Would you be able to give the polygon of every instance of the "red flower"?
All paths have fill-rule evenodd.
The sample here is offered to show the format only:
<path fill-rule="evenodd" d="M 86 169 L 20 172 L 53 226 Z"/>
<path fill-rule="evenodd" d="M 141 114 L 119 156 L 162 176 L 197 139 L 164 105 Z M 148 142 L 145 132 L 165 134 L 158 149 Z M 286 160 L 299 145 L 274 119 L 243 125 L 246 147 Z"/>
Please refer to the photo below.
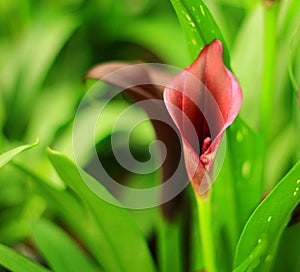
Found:
<path fill-rule="evenodd" d="M 185 163 L 189 178 L 196 192 L 205 194 L 211 183 L 209 179 L 218 148 L 224 132 L 226 128 L 234 121 L 240 109 L 242 100 L 242 94 L 241 89 L 235 77 L 225 66 L 222 59 L 223 53 L 222 43 L 215 39 L 211 44 L 206 46 L 202 51 L 194 63 L 185 69 L 173 79 L 171 83 L 165 88 L 164 97 L 168 111 L 176 124 L 181 134 L 184 148 Z M 176 111 L 174 106 L 178 107 L 181 111 Z M 194 134 L 191 128 L 190 121 L 194 129 Z M 194 136 L 195 132 L 197 137 Z"/>
<path fill-rule="evenodd" d="M 175 123 L 181 135 L 184 153 L 185 166 L 190 180 L 196 193 L 205 193 L 210 185 L 209 178 L 219 145 L 225 130 L 233 121 L 239 112 L 242 100 L 241 88 L 233 75 L 224 65 L 222 60 L 223 50 L 221 41 L 215 40 L 204 48 L 194 63 L 174 77 L 155 69 L 151 66 L 143 66 L 141 70 L 138 66 L 131 66 L 127 63 L 113 63 L 103 64 L 92 69 L 86 77 L 101 79 L 110 84 L 126 89 L 125 91 L 135 102 L 149 99 L 164 100 L 165 104 L 153 102 L 152 108 L 144 108 L 150 117 L 153 112 L 160 112 L 164 120 L 168 120 L 168 124 Z M 178 159 L 180 155 L 180 144 L 173 129 L 158 121 L 152 120 L 158 139 L 165 143 L 168 153 L 163 168 L 163 180 L 167 180 L 178 165 Z M 118 70 L 118 76 L 108 74 Z M 163 86 L 167 86 L 164 90 Z"/>

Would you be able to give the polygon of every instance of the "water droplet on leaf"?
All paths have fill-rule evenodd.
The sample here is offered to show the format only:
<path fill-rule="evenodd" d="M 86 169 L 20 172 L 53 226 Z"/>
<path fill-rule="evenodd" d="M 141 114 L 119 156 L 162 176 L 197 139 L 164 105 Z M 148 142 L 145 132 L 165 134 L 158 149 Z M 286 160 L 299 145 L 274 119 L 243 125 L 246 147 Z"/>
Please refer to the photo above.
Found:
<path fill-rule="evenodd" d="M 203 16 L 205 16 L 205 13 L 202 5 L 200 5 L 200 9 Z"/>
<path fill-rule="evenodd" d="M 293 194 L 295 197 L 297 195 L 297 191 L 296 190 Z"/>
<path fill-rule="evenodd" d="M 251 169 L 251 165 L 250 161 L 245 161 L 242 166 L 242 174 L 245 178 L 249 177 Z"/>
<path fill-rule="evenodd" d="M 269 256 L 268 254 L 265 260 L 265 262 L 271 262 L 273 257 L 273 256 L 269 254 Z"/>
<path fill-rule="evenodd" d="M 236 139 L 238 142 L 242 142 L 243 138 L 243 135 L 242 131 L 238 131 L 236 135 Z"/>

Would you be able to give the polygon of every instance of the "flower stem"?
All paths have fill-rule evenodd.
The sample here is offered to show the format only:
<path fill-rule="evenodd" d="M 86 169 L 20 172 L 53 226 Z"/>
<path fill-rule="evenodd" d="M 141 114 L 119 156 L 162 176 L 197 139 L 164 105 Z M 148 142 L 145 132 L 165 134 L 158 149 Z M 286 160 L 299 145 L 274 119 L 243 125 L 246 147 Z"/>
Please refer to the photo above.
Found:
<path fill-rule="evenodd" d="M 210 196 L 203 198 L 196 194 L 197 205 L 198 211 L 198 216 L 200 232 L 202 248 L 203 256 L 204 267 L 206 272 L 217 272 L 215 258 L 215 252 L 212 232 L 211 219 L 211 201 Z"/>
<path fill-rule="evenodd" d="M 275 79 L 276 48 L 276 32 L 278 9 L 278 5 L 279 4 L 275 3 L 271 6 L 266 6 L 264 10 L 264 30 L 263 53 L 263 76 L 262 81 L 261 114 L 261 129 L 265 139 L 267 138 L 271 117 L 273 97 L 275 85 L 274 79 Z"/>

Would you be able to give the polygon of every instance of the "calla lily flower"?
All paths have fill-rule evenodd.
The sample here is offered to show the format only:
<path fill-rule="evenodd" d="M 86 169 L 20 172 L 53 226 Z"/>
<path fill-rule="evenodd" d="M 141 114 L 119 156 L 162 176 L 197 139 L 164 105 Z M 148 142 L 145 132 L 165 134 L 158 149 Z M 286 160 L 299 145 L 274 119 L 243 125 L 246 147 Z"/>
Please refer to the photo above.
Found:
<path fill-rule="evenodd" d="M 239 112 L 242 100 L 242 94 L 241 89 L 235 77 L 223 64 L 223 48 L 220 41 L 216 40 L 204 47 L 194 63 L 175 76 L 157 71 L 151 67 L 144 69 L 137 69 L 132 66 L 132 71 L 122 68 L 129 67 L 130 63 L 108 63 L 97 66 L 89 71 L 85 78 L 93 78 L 103 80 L 108 83 L 122 88 L 126 88 L 125 92 L 135 101 L 153 99 L 164 101 L 164 103 L 153 103 L 153 107 L 144 109 L 151 117 L 151 111 L 159 111 L 170 124 L 175 124 L 178 130 L 176 131 L 171 127 L 156 120 L 152 121 L 158 139 L 165 144 L 167 151 L 167 156 L 163 165 L 163 181 L 167 180 L 178 165 L 178 159 L 181 154 L 181 143 L 183 146 L 185 167 L 187 175 L 196 193 L 201 194 L 206 192 L 209 188 L 213 165 L 219 146 L 225 130 L 234 120 Z M 118 71 L 118 76 L 108 76 L 113 71 Z M 127 88 L 132 81 L 134 86 Z M 179 130 L 180 142 L 177 136 Z"/>
<path fill-rule="evenodd" d="M 193 64 L 188 67 L 175 77 L 171 83 L 167 86 L 164 92 L 164 99 L 169 112 L 172 118 L 176 124 L 182 136 L 184 150 L 186 169 L 195 191 L 200 194 L 205 193 L 211 185 L 210 179 L 212 168 L 217 152 L 219 146 L 225 130 L 235 119 L 240 109 L 242 100 L 242 92 L 239 83 L 231 72 L 227 69 L 223 63 L 223 49 L 220 41 L 214 40 L 212 43 L 204 48 Z M 186 126 L 187 121 L 191 121 L 198 137 L 193 139 L 190 127 Z M 174 105 L 180 109 L 180 113 L 176 113 L 170 105 Z M 182 114 L 188 117 L 189 118 L 182 118 Z"/>

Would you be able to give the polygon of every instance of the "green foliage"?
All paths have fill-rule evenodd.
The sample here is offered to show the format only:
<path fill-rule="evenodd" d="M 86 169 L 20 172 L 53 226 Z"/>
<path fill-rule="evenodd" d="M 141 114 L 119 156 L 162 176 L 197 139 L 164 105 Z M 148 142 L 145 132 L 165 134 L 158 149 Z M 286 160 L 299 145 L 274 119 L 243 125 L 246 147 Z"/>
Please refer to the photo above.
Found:
<path fill-rule="evenodd" d="M 59 271 L 63 272 L 80 270 L 81 271 L 102 271 L 101 268 L 95 266 L 91 262 L 83 253 L 76 244 L 74 240 L 62 230 L 58 227 L 49 221 L 45 220 L 39 220 L 33 223 L 32 228 L 33 238 L 38 248 L 43 255 L 54 271 Z"/>
<path fill-rule="evenodd" d="M 31 148 L 37 145 L 39 141 L 37 141 L 37 142 L 30 145 L 25 145 L 18 147 L 6 152 L 6 153 L 0 155 L 0 168 L 2 167 L 10 161 L 15 157 L 22 152 Z"/>
<path fill-rule="evenodd" d="M 102 238 L 99 247 L 100 252 L 106 252 L 101 254 L 102 259 L 101 263 L 104 269 L 108 271 L 112 270 L 121 271 L 129 270 L 132 271 L 155 271 L 154 266 L 151 258 L 150 253 L 140 232 L 134 221 L 131 219 L 130 214 L 123 209 L 112 205 L 97 197 L 94 192 L 101 191 L 105 191 L 104 194 L 108 194 L 105 188 L 98 183 L 85 173 L 80 171 L 76 165 L 63 155 L 57 152 L 49 150 L 49 157 L 55 169 L 62 179 L 87 205 L 96 220 L 99 234 Z M 93 184 L 93 193 L 89 188 L 87 184 Z M 108 199 L 112 199 L 111 195 Z M 127 235 L 120 235 L 122 233 Z"/>
<path fill-rule="evenodd" d="M 181 204 L 175 201 L 171 206 L 176 220 L 166 221 L 159 207 L 138 211 L 124 209 L 115 197 L 104 186 L 87 172 L 93 162 L 92 153 L 83 133 L 81 139 L 81 168 L 75 163 L 73 151 L 73 123 L 75 115 L 83 132 L 91 121 L 96 110 L 106 103 L 106 89 L 101 90 L 101 97 L 92 106 L 77 112 L 78 105 L 91 85 L 82 83 L 81 79 L 90 68 L 96 64 L 112 60 L 132 62 L 161 62 L 184 68 L 195 59 L 203 47 L 218 38 L 224 46 L 224 64 L 236 74 L 243 91 L 243 104 L 239 116 L 226 132 L 226 152 L 222 168 L 211 190 L 211 230 L 215 245 L 217 270 L 221 272 L 234 271 L 299 271 L 299 224 L 287 228 L 292 212 L 299 202 L 300 158 L 299 144 L 300 116 L 298 96 L 300 80 L 299 14 L 300 4 L 299 0 L 281 0 L 273 14 L 272 33 L 266 33 L 266 25 L 270 25 L 264 1 L 239 0 L 128 0 L 116 1 L 112 0 L 92 1 L 87 0 L 41 1 L 26 0 L 22 1 L 1 1 L 0 6 L 0 198 L 0 271 L 75 271 L 197 271 L 206 268 L 199 230 L 201 223 L 197 217 L 196 205 L 191 187 L 184 192 Z M 122 185 L 134 188 L 148 188 L 160 184 L 160 172 L 138 175 L 125 170 L 115 160 L 110 140 L 116 120 L 131 102 L 118 95 L 105 108 L 95 129 L 95 146 L 101 161 Z M 149 146 L 156 136 L 150 122 L 148 121 L 135 128 L 130 138 L 131 153 L 143 162 L 149 159 Z M 145 113 L 139 109 L 134 109 L 128 119 L 117 128 L 117 133 L 124 133 L 136 117 Z M 273 65 L 266 60 L 264 51 L 270 42 Z M 268 112 L 267 125 L 262 127 L 262 112 Z M 40 139 L 32 144 L 25 144 L 36 138 Z M 122 149 L 126 143 L 120 142 L 118 148 Z M 47 145 L 59 151 L 46 150 Z M 103 200 L 99 195 L 109 199 L 110 204 Z M 267 102 L 262 102 L 262 93 Z"/>
<path fill-rule="evenodd" d="M 196 58 L 200 51 L 205 45 L 210 43 L 215 39 L 219 39 L 222 43 L 224 47 L 224 61 L 228 68 L 230 66 L 230 62 L 229 53 L 224 39 L 222 34 L 214 20 L 209 10 L 206 6 L 203 1 L 173 0 L 171 1 L 176 12 L 179 20 L 185 32 L 188 46 L 193 60 Z"/>
<path fill-rule="evenodd" d="M 300 183 L 300 163 L 297 163 L 294 167 L 278 184 L 260 205 L 256 209 L 251 216 L 245 226 L 240 238 L 237 248 L 235 259 L 235 271 L 247 271 L 257 268 L 257 271 L 269 271 L 276 250 L 281 236 L 290 219 L 290 216 L 293 210 L 300 201 L 299 189 Z"/>
<path fill-rule="evenodd" d="M 0 264 L 4 266 L 6 268 L 12 270 L 10 271 L 21 272 L 25 271 L 32 272 L 48 272 L 51 271 L 47 269 L 42 266 L 37 264 L 28 258 L 27 258 L 22 255 L 15 252 L 15 251 L 8 247 L 4 245 L 0 244 Z"/>

